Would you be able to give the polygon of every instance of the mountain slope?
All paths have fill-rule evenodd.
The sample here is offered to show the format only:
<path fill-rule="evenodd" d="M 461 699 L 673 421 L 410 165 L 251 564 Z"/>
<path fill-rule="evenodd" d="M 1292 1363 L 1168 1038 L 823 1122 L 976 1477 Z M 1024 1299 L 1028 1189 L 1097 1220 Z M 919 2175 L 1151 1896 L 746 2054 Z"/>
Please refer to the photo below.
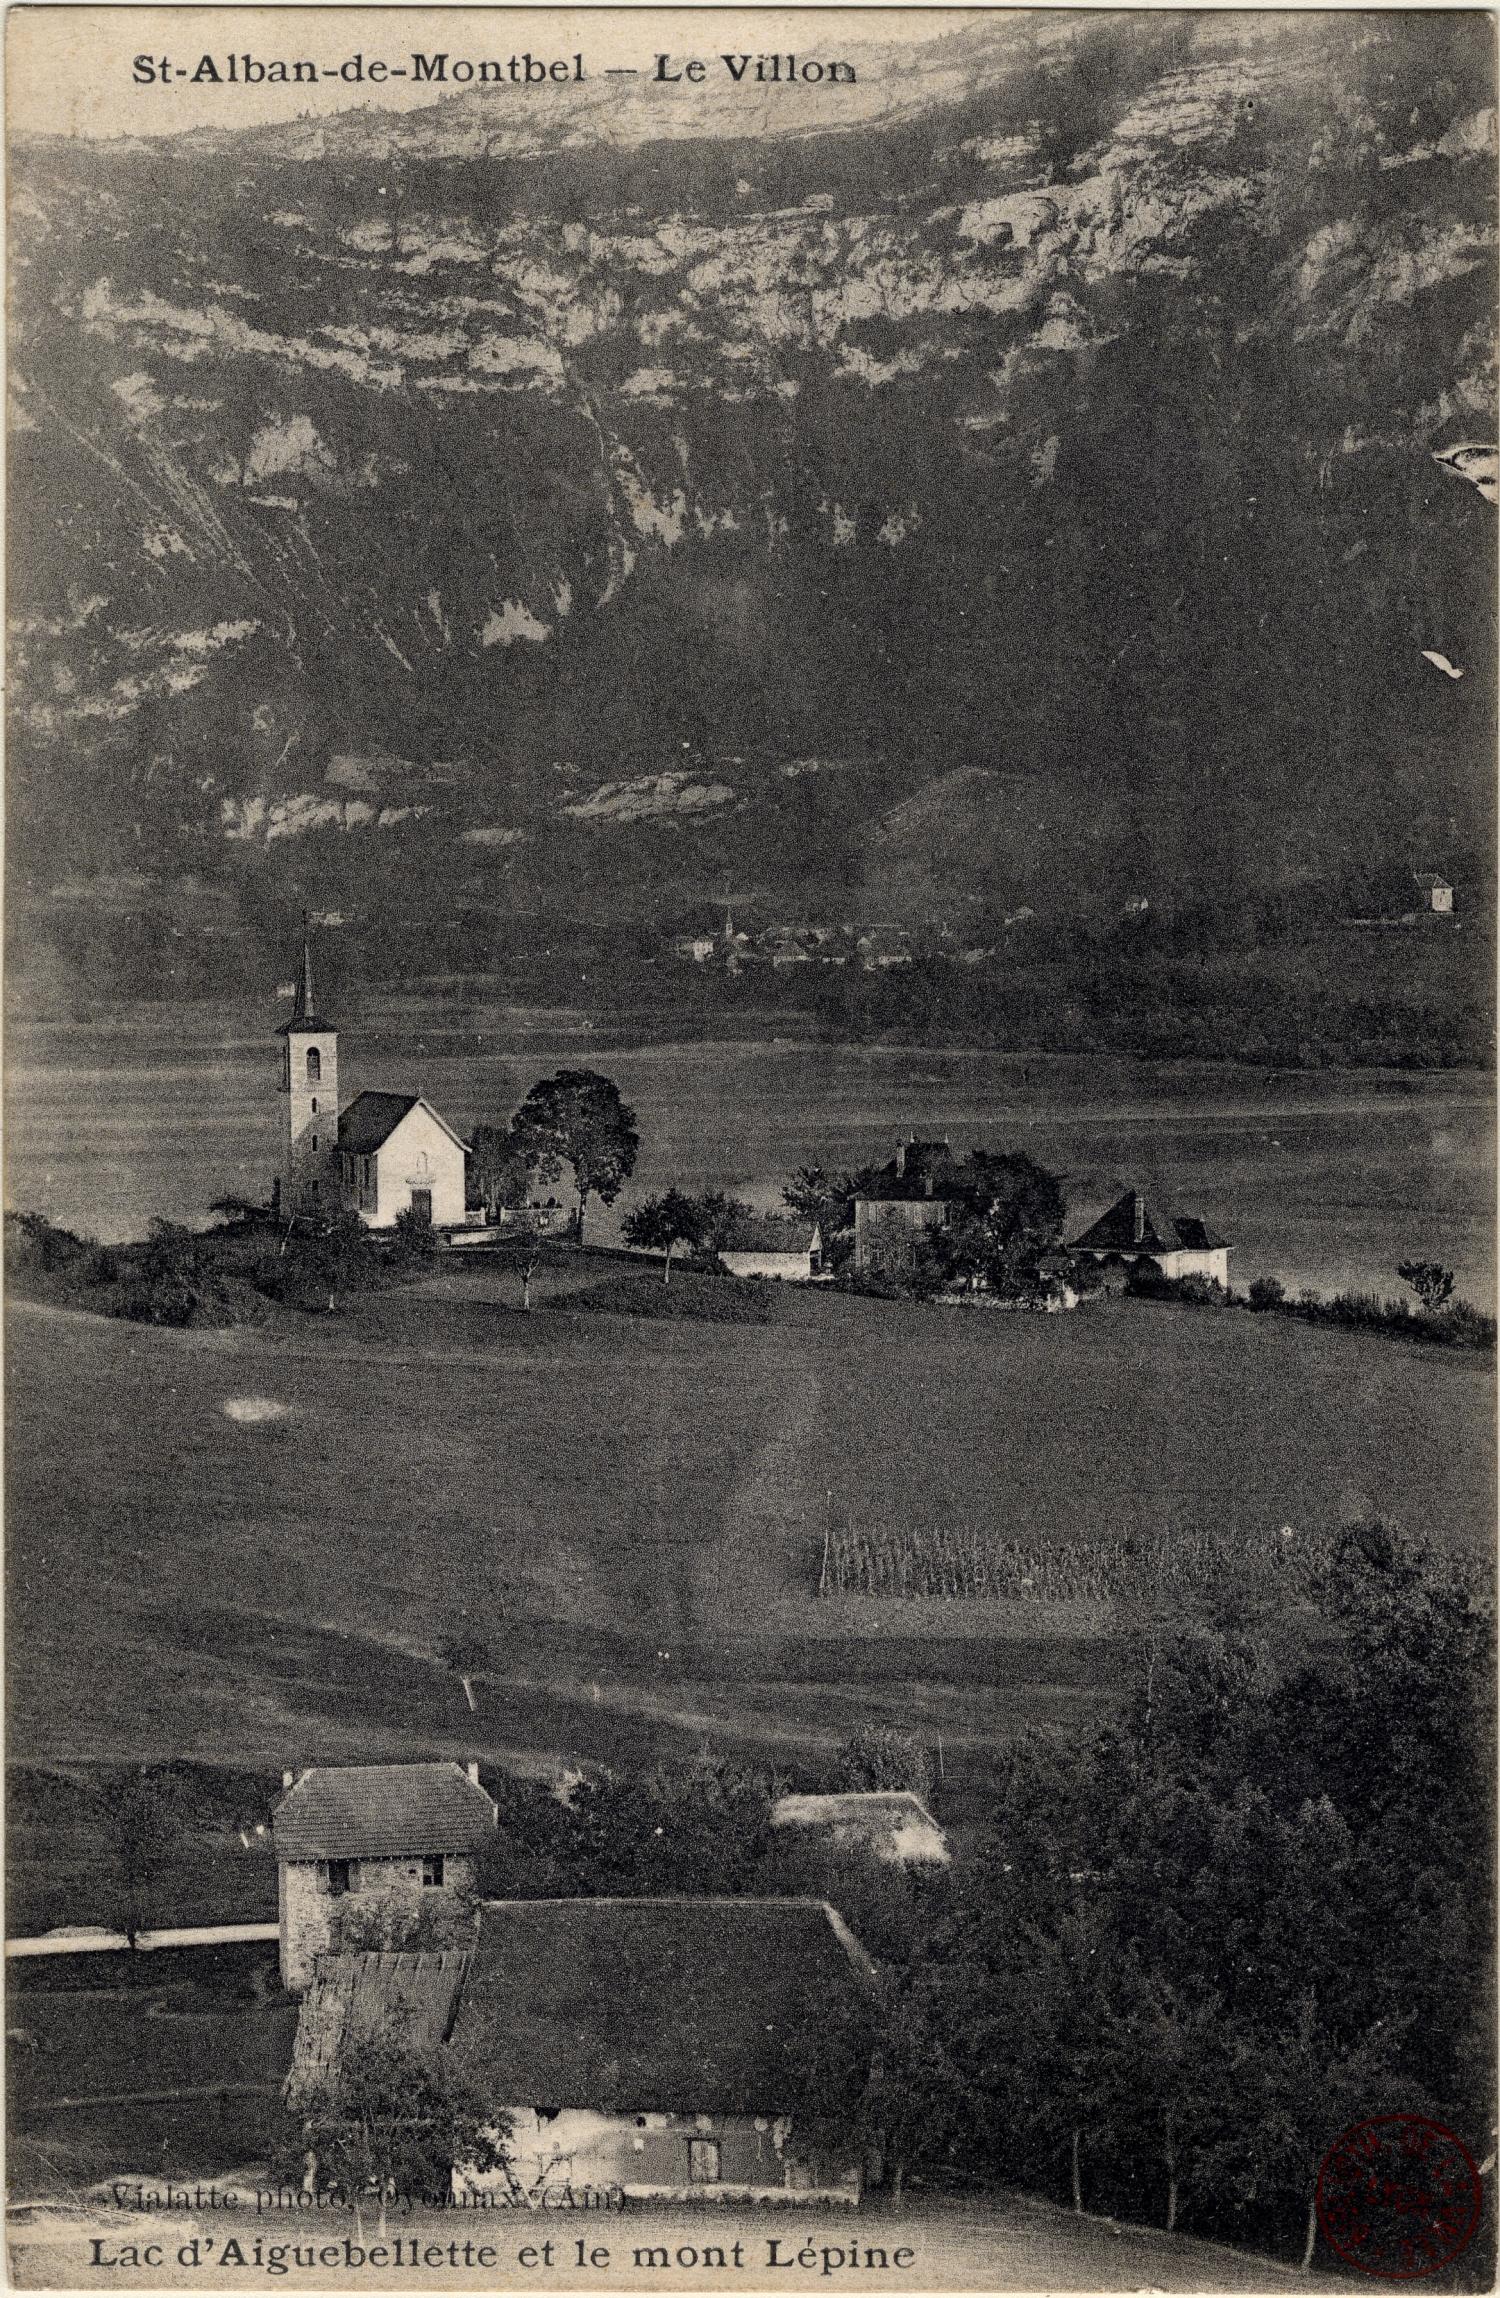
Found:
<path fill-rule="evenodd" d="M 1491 37 L 1475 16 L 1030 20 L 964 30 L 738 139 L 719 94 L 668 141 L 643 91 L 612 111 L 520 112 L 508 91 L 159 145 L 23 147 L 16 166 L 11 559 L 13 910 L 26 944 L 80 948 L 79 913 L 147 912 L 161 948 L 207 937 L 203 967 L 259 969 L 302 899 L 359 918 L 372 952 L 402 924 L 442 939 L 475 911 L 556 924 L 557 906 L 643 932 L 727 883 L 828 914 L 933 917 L 1029 902 L 1043 914 L 1316 883 L 1334 903 L 1376 869 L 1485 870 L 1493 713 L 1492 512 L 1448 452 L 1494 439 Z"/>

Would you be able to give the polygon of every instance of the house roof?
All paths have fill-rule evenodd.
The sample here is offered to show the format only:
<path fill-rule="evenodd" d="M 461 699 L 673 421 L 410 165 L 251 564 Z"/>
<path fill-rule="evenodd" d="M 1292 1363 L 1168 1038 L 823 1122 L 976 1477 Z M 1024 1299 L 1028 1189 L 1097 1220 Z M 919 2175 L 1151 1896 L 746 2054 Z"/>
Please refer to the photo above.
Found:
<path fill-rule="evenodd" d="M 496 1824 L 496 1805 L 456 1762 L 422 1764 L 320 1767 L 307 1770 L 282 1798 L 273 1812 L 273 1839 L 279 1859 L 390 1857 L 406 1854 L 455 1853 L 480 1846 Z"/>
<path fill-rule="evenodd" d="M 604 2111 L 791 2112 L 796 2105 L 809 2006 L 860 2001 L 874 1980 L 869 1959 L 832 1907 L 816 1899 L 715 1899 L 509 1901 L 486 1904 L 453 2035 L 455 2052 L 481 2067 L 497 2099 L 516 2106 L 588 2106 Z"/>
<path fill-rule="evenodd" d="M 943 1184 L 956 1174 L 959 1160 L 947 1141 L 924 1141 L 913 1139 L 899 1146 L 897 1155 L 878 1171 L 860 1201 L 887 1202 L 939 1197 L 943 1194 Z"/>
<path fill-rule="evenodd" d="M 820 1235 L 817 1225 L 789 1216 L 753 1212 L 735 1224 L 725 1249 L 732 1252 L 776 1252 L 788 1254 L 806 1254 Z"/>
<path fill-rule="evenodd" d="M 438 1951 L 341 1953 L 322 1955 L 300 2011 L 285 2094 L 294 2109 L 333 2072 L 346 2044 L 379 2036 L 422 2051 L 443 2043 L 451 2029 L 470 1952 L 462 1949 Z"/>
<path fill-rule="evenodd" d="M 374 1154 L 390 1138 L 404 1118 L 414 1109 L 422 1107 L 460 1148 L 467 1151 L 467 1144 L 422 1095 L 363 1090 L 339 1115 L 338 1144 L 341 1153 L 359 1155 Z"/>
<path fill-rule="evenodd" d="M 776 1827 L 798 1826 L 829 1830 L 841 1837 L 857 1836 L 867 1841 L 881 1857 L 904 1864 L 911 1862 L 946 1862 L 950 1856 L 943 1831 L 920 1797 L 911 1791 L 853 1791 L 841 1793 L 783 1795 L 771 1808 L 770 1821 Z"/>
<path fill-rule="evenodd" d="M 1197 1216 L 1166 1216 L 1150 1206 L 1139 1190 L 1128 1190 L 1097 1220 L 1072 1242 L 1072 1249 L 1150 1255 L 1185 1250 L 1207 1250 L 1223 1248 L 1226 1241 Z"/>
<path fill-rule="evenodd" d="M 1417 872 L 1413 874 L 1415 884 L 1425 890 L 1452 890 L 1451 883 L 1441 876 L 1430 872 Z"/>

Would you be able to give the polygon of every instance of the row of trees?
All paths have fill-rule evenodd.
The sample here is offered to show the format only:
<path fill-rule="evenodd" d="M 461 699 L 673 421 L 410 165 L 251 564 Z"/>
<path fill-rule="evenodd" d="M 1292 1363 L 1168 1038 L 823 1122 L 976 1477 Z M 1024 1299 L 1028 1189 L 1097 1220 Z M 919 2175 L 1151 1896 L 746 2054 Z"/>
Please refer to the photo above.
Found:
<path fill-rule="evenodd" d="M 1429 2113 L 1492 2159 L 1492 1901 L 1489 1613 L 1460 1576 L 1414 1541 L 1374 1523 L 1340 1537 L 1316 1576 L 1316 1660 L 1282 1670 L 1272 1661 L 1268 1616 L 1232 1588 L 1153 1648 L 1125 1718 L 1084 1747 L 1062 1748 L 1038 1733 L 1019 1742 L 1002 1765 L 990 1848 L 958 1869 L 937 1918 L 887 1970 L 876 2017 L 811 2038 L 809 2084 L 833 2097 L 852 2053 L 872 2053 L 862 2122 L 887 2171 L 1050 2189 L 1084 2206 L 1289 2252 L 1309 2264 L 1317 2238 L 1312 2196 L 1320 2159 L 1343 2128 L 1384 2111 Z"/>

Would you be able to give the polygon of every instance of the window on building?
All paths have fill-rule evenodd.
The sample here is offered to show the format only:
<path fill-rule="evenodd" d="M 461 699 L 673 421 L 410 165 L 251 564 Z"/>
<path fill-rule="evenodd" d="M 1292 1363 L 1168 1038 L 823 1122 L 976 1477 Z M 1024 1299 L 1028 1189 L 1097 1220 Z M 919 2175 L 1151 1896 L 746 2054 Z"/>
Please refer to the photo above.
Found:
<path fill-rule="evenodd" d="M 314 1115 L 318 1112 L 318 1100 L 315 1095 L 311 1101 L 311 1110 Z"/>
<path fill-rule="evenodd" d="M 311 1082 L 321 1081 L 321 1055 L 319 1047 L 313 1046 L 308 1049 L 306 1057 L 306 1077 Z"/>
<path fill-rule="evenodd" d="M 716 2139 L 695 2138 L 688 2140 L 689 2160 L 689 2176 L 692 2183 L 718 2183 L 720 2179 L 720 2144 Z"/>
<path fill-rule="evenodd" d="M 319 1137 L 315 1132 L 311 1137 L 311 1147 L 314 1152 L 317 1152 L 319 1145 Z"/>
<path fill-rule="evenodd" d="M 353 1863 L 346 1859 L 331 1859 L 325 1863 L 325 1885 L 330 1896 L 340 1897 L 348 1893 L 353 1887 Z"/>
<path fill-rule="evenodd" d="M 422 1882 L 425 1887 L 442 1887 L 445 1879 L 445 1859 L 443 1855 L 427 1855 L 422 1862 Z"/>

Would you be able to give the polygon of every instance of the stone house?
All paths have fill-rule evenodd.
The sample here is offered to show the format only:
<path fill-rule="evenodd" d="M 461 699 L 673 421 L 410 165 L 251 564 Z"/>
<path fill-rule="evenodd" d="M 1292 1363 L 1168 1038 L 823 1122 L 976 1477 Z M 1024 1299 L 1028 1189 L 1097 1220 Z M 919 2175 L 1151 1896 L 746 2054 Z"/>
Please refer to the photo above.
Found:
<path fill-rule="evenodd" d="M 479 1851 L 496 1826 L 497 1807 L 478 1782 L 478 1766 L 440 1762 L 427 1764 L 318 1767 L 284 1775 L 284 1794 L 273 1811 L 272 1830 L 277 1862 L 281 1976 L 288 1991 L 302 1993 L 313 1981 L 318 1958 L 333 1946 L 336 1923 L 346 1910 L 413 1915 L 438 1906 L 456 1915 L 476 1898 Z"/>
<path fill-rule="evenodd" d="M 820 2156 L 797 2138 L 797 2113 L 808 2079 L 808 2030 L 816 2010 L 861 2005 L 873 1992 L 874 1966 L 834 1909 L 818 1899 L 509 1900 L 484 1904 L 470 1955 L 326 1955 L 303 2006 L 286 2097 L 293 2108 L 352 2036 L 398 2028 L 415 2048 L 448 2047 L 510 2120 L 509 2165 L 483 2175 L 455 2165 L 454 2195 L 521 2194 L 536 2206 L 549 2193 L 654 2200 L 854 2202 L 861 2186 L 855 2145 Z M 825 2081 L 817 2102 L 825 2122 L 831 2102 Z"/>
<path fill-rule="evenodd" d="M 947 1140 L 922 1142 L 914 1137 L 897 1145 L 894 1157 L 876 1175 L 867 1192 L 855 1200 L 854 1270 L 857 1274 L 898 1273 L 913 1266 L 918 1238 L 923 1230 L 946 1225 L 952 1217 L 952 1191 L 958 1178 L 958 1163 Z"/>
<path fill-rule="evenodd" d="M 1414 873 L 1414 881 L 1420 893 L 1420 907 L 1432 914 L 1450 916 L 1454 909 L 1454 889 L 1450 882 L 1433 873 Z"/>
<path fill-rule="evenodd" d="M 1139 1190 L 1128 1190 L 1067 1248 L 1077 1258 L 1103 1268 L 1129 1269 L 1140 1263 L 1153 1262 L 1163 1275 L 1172 1279 L 1199 1275 L 1225 1286 L 1228 1282 L 1228 1254 L 1233 1249 L 1198 1216 L 1165 1216 L 1154 1211 Z"/>

